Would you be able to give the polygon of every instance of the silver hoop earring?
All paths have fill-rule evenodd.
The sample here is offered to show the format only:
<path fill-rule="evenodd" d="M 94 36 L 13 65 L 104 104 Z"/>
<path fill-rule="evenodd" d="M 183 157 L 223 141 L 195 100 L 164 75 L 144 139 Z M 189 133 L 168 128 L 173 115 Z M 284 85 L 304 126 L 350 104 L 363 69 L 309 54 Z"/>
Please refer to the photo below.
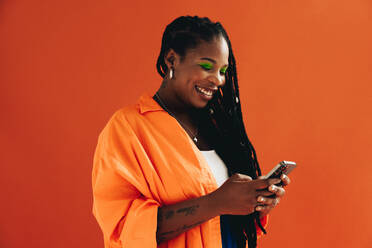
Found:
<path fill-rule="evenodd" d="M 173 77 L 173 68 L 170 68 L 169 77 L 171 80 Z"/>

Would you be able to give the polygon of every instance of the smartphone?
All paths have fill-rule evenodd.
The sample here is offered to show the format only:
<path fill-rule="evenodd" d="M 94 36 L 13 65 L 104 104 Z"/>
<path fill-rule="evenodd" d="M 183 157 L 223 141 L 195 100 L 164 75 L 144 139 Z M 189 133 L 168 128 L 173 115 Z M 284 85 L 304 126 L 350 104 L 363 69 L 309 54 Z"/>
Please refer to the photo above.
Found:
<path fill-rule="evenodd" d="M 274 178 L 280 178 L 282 174 L 288 175 L 297 165 L 295 162 L 289 161 L 282 161 L 277 165 L 264 177 L 265 179 Z"/>

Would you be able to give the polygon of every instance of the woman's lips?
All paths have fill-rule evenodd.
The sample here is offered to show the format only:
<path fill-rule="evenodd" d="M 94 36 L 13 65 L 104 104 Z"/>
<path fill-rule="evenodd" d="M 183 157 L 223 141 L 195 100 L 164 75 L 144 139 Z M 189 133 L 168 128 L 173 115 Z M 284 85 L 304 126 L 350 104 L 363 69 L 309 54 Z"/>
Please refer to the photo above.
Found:
<path fill-rule="evenodd" d="M 212 98 L 212 97 L 214 93 L 215 91 L 216 93 L 216 89 L 206 88 L 208 87 L 203 87 L 196 85 L 195 87 L 198 93 L 202 94 L 203 95 L 208 98 Z"/>

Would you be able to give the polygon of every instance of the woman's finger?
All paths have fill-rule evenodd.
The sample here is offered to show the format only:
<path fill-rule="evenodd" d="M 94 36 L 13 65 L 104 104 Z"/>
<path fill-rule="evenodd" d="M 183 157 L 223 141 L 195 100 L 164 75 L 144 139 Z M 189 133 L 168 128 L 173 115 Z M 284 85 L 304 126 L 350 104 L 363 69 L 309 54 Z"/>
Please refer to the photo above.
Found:
<path fill-rule="evenodd" d="M 259 205 L 255 207 L 256 212 L 257 211 L 261 211 L 264 212 L 264 211 L 268 212 L 275 207 L 272 205 Z"/>
<path fill-rule="evenodd" d="M 283 174 L 282 173 L 281 178 L 283 186 L 285 186 L 289 184 L 290 184 L 290 179 L 287 175 Z"/>
<path fill-rule="evenodd" d="M 261 196 L 258 196 L 257 199 L 258 204 L 261 205 L 266 205 L 274 207 L 275 206 L 279 203 L 280 199 L 278 198 L 269 198 Z"/>
<path fill-rule="evenodd" d="M 272 186 L 269 186 L 268 190 L 276 195 L 276 196 L 281 197 L 285 194 L 285 191 L 283 187 L 281 187 L 274 185 L 270 185 Z"/>
<path fill-rule="evenodd" d="M 273 207 L 274 207 L 279 204 L 280 200 L 280 198 L 274 198 L 273 200 L 272 198 L 271 205 Z"/>
<path fill-rule="evenodd" d="M 267 205 L 258 205 L 260 206 L 256 206 L 255 209 L 257 211 L 265 211 L 270 209 L 272 208 Z"/>
<path fill-rule="evenodd" d="M 275 193 L 272 192 L 266 189 L 267 190 L 261 190 L 257 191 L 257 194 L 260 195 L 268 197 L 271 196 L 276 196 Z"/>
<path fill-rule="evenodd" d="M 280 183 L 281 181 L 281 179 L 279 178 L 274 178 L 270 179 L 259 179 L 253 180 L 251 185 L 255 188 L 257 189 L 255 190 L 260 190 L 265 189 L 271 185 Z"/>

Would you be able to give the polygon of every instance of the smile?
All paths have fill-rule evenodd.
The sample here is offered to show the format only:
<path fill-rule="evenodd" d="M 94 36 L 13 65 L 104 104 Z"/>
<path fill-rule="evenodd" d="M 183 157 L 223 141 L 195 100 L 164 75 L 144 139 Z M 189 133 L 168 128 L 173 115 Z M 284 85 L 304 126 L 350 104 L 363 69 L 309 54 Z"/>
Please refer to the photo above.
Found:
<path fill-rule="evenodd" d="M 199 86 L 195 86 L 196 90 L 200 93 L 205 95 L 206 96 L 211 97 L 215 91 L 216 90 L 212 90 L 207 88 L 203 88 Z"/>

